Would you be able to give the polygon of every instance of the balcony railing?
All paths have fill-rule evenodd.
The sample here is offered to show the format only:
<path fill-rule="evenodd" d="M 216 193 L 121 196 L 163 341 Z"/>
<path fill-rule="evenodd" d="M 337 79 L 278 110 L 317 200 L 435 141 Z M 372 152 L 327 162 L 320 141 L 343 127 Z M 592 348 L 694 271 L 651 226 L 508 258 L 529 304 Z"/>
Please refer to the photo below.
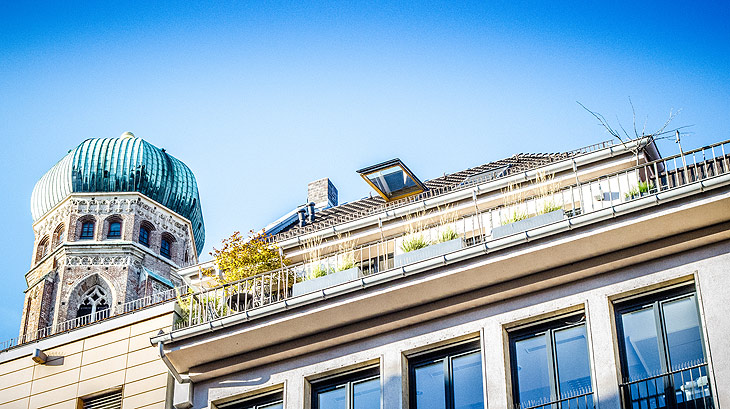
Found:
<path fill-rule="evenodd" d="M 107 319 L 131 313 L 166 302 L 174 300 L 177 294 L 183 294 L 188 292 L 187 286 L 184 286 L 180 288 L 170 289 L 163 292 L 159 292 L 127 302 L 120 306 L 114 314 L 110 308 L 95 313 L 60 322 L 54 325 L 38 329 L 38 330 L 0 343 L 0 351 L 4 351 L 21 345 L 73 330 L 103 321 Z"/>
<path fill-rule="evenodd" d="M 522 402 L 522 403 L 515 405 L 515 409 L 592 409 L 595 407 L 593 399 L 593 391 L 590 389 L 581 389 L 568 392 L 563 394 L 561 398 L 552 400 L 548 399 L 543 400 Z"/>
<path fill-rule="evenodd" d="M 658 409 L 665 408 L 672 409 L 676 408 L 689 409 L 710 409 L 714 408 L 713 397 L 708 379 L 707 362 L 698 362 L 700 363 L 689 364 L 671 371 L 636 380 L 627 381 L 620 384 L 624 408 L 633 409 L 654 408 Z"/>
<path fill-rule="evenodd" d="M 708 146 L 591 179 L 577 182 L 571 185 L 562 187 L 546 196 L 538 194 L 539 188 L 532 183 L 522 189 L 529 197 L 484 210 L 475 205 L 472 212 L 460 216 L 446 227 L 452 229 L 461 239 L 464 246 L 474 246 L 494 239 L 493 230 L 510 221 L 516 213 L 527 217 L 539 215 L 547 208 L 561 210 L 560 221 L 611 208 L 615 212 L 616 206 L 654 196 L 657 201 L 660 194 L 699 182 L 730 174 L 730 140 Z M 315 263 L 299 263 L 221 286 L 203 289 L 180 297 L 183 314 L 173 328 L 180 329 L 208 322 L 234 314 L 246 313 L 251 310 L 296 296 L 291 290 L 294 285 L 307 279 L 318 266 L 328 271 L 335 269 L 345 257 L 353 258 L 361 277 L 380 273 L 403 265 L 396 265 L 395 259 L 401 252 L 401 246 L 407 235 L 403 234 L 362 245 L 344 253 L 334 253 L 323 257 Z M 426 241 L 438 238 L 445 226 L 435 223 L 424 227 L 421 233 Z M 211 262 L 200 267 L 215 267 L 215 263 Z"/>

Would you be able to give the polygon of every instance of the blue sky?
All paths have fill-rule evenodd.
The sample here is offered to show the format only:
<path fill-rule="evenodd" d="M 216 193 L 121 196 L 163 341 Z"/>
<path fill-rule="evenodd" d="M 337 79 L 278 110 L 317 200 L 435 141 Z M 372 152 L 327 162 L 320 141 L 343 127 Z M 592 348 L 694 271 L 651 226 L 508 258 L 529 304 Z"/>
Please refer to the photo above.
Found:
<path fill-rule="evenodd" d="M 630 96 L 640 119 L 651 129 L 661 126 L 671 110 L 683 109 L 672 125 L 692 125 L 682 143 L 686 149 L 730 138 L 730 7 L 727 3 L 619 2 L 346 2 L 324 3 L 282 2 L 237 2 L 148 4 L 144 2 L 5 2 L 0 3 L 0 189 L 4 229 L 0 241 L 4 285 L 0 287 L 0 339 L 17 336 L 33 242 L 29 201 L 34 184 L 61 156 L 88 137 L 115 137 L 129 130 L 183 160 L 197 175 L 207 231 L 205 254 L 231 232 L 259 228 L 306 200 L 306 183 L 329 176 L 339 189 L 341 203 L 368 195 L 369 190 L 354 170 L 398 156 L 423 180 L 521 152 L 550 152 L 573 149 L 609 138 L 577 101 L 627 126 L 631 120 Z M 673 143 L 659 146 L 666 156 L 677 151 Z"/>

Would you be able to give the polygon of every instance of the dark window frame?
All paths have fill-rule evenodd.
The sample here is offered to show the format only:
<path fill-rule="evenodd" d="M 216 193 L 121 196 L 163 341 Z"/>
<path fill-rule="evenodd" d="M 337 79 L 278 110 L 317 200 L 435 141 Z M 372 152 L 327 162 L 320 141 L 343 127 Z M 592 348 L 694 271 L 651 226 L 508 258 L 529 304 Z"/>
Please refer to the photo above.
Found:
<path fill-rule="evenodd" d="M 150 247 L 150 237 L 151 233 L 150 229 L 144 226 L 140 226 L 140 231 L 138 237 L 138 242 L 143 245 L 147 247 Z M 143 232 L 145 233 L 143 237 Z M 144 241 L 143 239 L 144 236 Z"/>
<path fill-rule="evenodd" d="M 311 391 L 311 409 L 320 409 L 316 397 L 318 393 L 327 392 L 338 388 L 344 385 L 346 389 L 347 403 L 347 408 L 352 409 L 353 391 L 353 384 L 374 379 L 380 380 L 380 365 L 367 366 L 369 367 L 360 368 L 340 374 L 316 380 L 310 381 Z M 380 399 L 382 408 L 382 384 L 379 384 Z"/>
<path fill-rule="evenodd" d="M 588 336 L 587 320 L 585 311 L 581 311 L 565 314 L 528 327 L 522 326 L 517 329 L 508 332 L 509 357 L 512 395 L 514 407 L 520 407 L 517 354 L 516 343 L 520 341 L 532 338 L 540 334 L 547 334 L 548 336 L 550 352 L 548 362 L 550 390 L 551 396 L 549 401 L 553 402 L 561 399 L 559 387 L 557 356 L 555 337 L 556 332 L 581 326 L 585 327 L 586 337 Z M 591 391 L 593 388 L 593 367 L 589 354 L 589 372 L 591 376 Z M 578 320 L 574 322 L 568 322 L 572 320 Z"/>
<path fill-rule="evenodd" d="M 283 406 L 283 390 L 276 390 L 278 391 L 268 392 L 260 394 L 228 403 L 216 405 L 217 408 L 224 409 L 259 409 L 263 407 L 281 403 Z"/>
<path fill-rule="evenodd" d="M 172 241 L 167 238 L 163 236 L 162 238 L 161 236 L 160 247 L 160 255 L 161 255 L 166 258 L 171 259 L 172 247 Z"/>
<path fill-rule="evenodd" d="M 446 409 L 453 409 L 454 405 L 454 388 L 452 370 L 452 359 L 478 352 L 481 365 L 480 372 L 482 376 L 482 393 L 484 393 L 484 375 L 483 371 L 484 365 L 480 338 L 468 340 L 427 351 L 417 354 L 408 356 L 408 383 L 409 409 L 417 409 L 416 403 L 416 381 L 415 372 L 417 368 L 438 362 L 443 360 L 444 364 L 444 382 L 446 402 Z M 483 402 L 485 409 L 487 402 Z"/>
<path fill-rule="evenodd" d="M 121 238 L 122 222 L 119 220 L 114 219 L 114 220 L 109 221 L 108 229 L 107 234 L 107 238 Z M 112 226 L 115 226 L 113 225 L 118 225 L 118 230 L 114 231 L 112 230 Z M 117 234 L 112 235 L 113 232 Z"/>
<path fill-rule="evenodd" d="M 700 341 L 705 365 L 708 361 L 708 354 L 706 345 L 704 329 L 696 287 L 694 283 L 690 283 L 667 289 L 644 294 L 626 299 L 617 300 L 613 303 L 614 317 L 616 328 L 617 343 L 619 350 L 619 370 L 622 383 L 630 378 L 628 374 L 629 367 L 626 352 L 626 345 L 622 319 L 622 315 L 642 310 L 648 307 L 653 308 L 658 342 L 659 355 L 661 374 L 672 370 L 670 362 L 668 339 L 666 331 L 666 319 L 662 305 L 687 298 L 691 298 L 696 308 L 698 322 L 700 326 Z M 666 408 L 674 408 L 678 407 L 674 394 L 669 392 L 674 386 L 674 376 L 668 376 L 666 381 L 665 392 Z"/>
<path fill-rule="evenodd" d="M 81 227 L 81 231 L 79 237 L 80 240 L 94 240 L 95 221 L 85 220 L 87 221 L 83 221 Z M 87 226 L 91 226 L 88 229 Z"/>

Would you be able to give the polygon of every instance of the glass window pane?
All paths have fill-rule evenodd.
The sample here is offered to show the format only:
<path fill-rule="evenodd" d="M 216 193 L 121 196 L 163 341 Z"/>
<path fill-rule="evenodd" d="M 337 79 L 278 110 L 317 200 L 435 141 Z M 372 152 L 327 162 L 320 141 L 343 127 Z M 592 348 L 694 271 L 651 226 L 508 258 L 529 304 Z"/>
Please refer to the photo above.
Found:
<path fill-rule="evenodd" d="M 454 409 L 475 409 L 484 407 L 483 396 L 483 390 L 481 364 L 481 359 L 479 351 L 454 358 L 452 362 L 453 371 Z"/>
<path fill-rule="evenodd" d="M 702 346 L 701 335 L 697 307 L 693 296 L 685 298 L 665 303 L 662 305 L 663 310 L 670 363 L 671 368 L 675 370 L 705 361 Z"/>
<path fill-rule="evenodd" d="M 278 403 L 267 404 L 258 406 L 258 409 L 283 409 L 283 404 L 282 402 L 278 402 Z"/>
<path fill-rule="evenodd" d="M 445 387 L 444 380 L 443 361 L 438 361 L 433 363 L 415 368 L 416 407 L 419 409 L 441 409 L 445 408 Z"/>
<path fill-rule="evenodd" d="M 621 317 L 624 339 L 624 352 L 628 367 L 628 374 L 630 379 L 638 379 L 661 373 L 661 365 L 656 328 L 656 323 L 653 306 L 644 309 L 632 312 L 622 314 Z"/>
<path fill-rule="evenodd" d="M 318 393 L 317 396 L 317 409 L 346 409 L 347 405 L 346 398 L 346 387 L 343 385 L 334 389 Z"/>
<path fill-rule="evenodd" d="M 589 359 L 585 325 L 554 331 L 557 370 L 558 374 L 559 393 L 561 398 L 574 396 L 580 393 L 586 393 L 591 389 L 590 363 Z"/>
<path fill-rule="evenodd" d="M 379 378 L 372 379 L 363 381 L 353 384 L 353 409 L 380 409 L 380 382 Z"/>
<path fill-rule="evenodd" d="M 524 407 L 529 402 L 533 403 L 546 402 L 550 401 L 551 397 L 548 360 L 548 352 L 546 342 L 547 336 L 543 333 L 530 338 L 515 342 L 517 380 L 519 400 L 520 404 Z"/>

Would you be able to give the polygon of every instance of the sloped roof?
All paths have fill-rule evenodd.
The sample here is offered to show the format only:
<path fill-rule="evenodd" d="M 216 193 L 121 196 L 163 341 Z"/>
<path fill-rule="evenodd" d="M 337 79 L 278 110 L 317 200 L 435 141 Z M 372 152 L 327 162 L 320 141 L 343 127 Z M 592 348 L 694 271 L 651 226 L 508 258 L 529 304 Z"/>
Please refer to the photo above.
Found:
<path fill-rule="evenodd" d="M 429 180 L 424 183 L 429 190 L 421 194 L 386 203 L 384 199 L 379 196 L 367 197 L 356 201 L 325 209 L 317 212 L 313 223 L 308 223 L 302 227 L 295 223 L 271 237 L 272 241 L 278 241 L 309 233 L 378 213 L 388 208 L 397 207 L 427 197 L 431 197 L 447 193 L 463 186 L 462 184 L 471 182 L 470 177 L 474 177 L 476 183 L 521 172 L 575 156 L 581 152 L 573 152 L 532 154 L 528 153 L 517 154 L 510 157 L 481 165 Z"/>

